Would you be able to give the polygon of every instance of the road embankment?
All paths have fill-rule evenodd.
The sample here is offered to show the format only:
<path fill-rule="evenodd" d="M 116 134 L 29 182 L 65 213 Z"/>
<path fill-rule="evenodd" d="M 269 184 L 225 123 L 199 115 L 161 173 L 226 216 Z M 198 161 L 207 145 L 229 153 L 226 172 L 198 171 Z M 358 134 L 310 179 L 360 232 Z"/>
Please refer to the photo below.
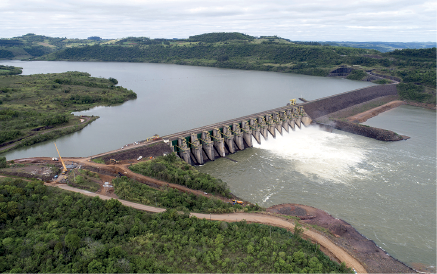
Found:
<path fill-rule="evenodd" d="M 190 215 L 198 218 L 218 221 L 233 222 L 245 221 L 255 223 L 260 223 L 284 228 L 291 231 L 294 231 L 294 224 L 291 222 L 278 217 L 268 215 L 253 213 L 241 213 L 219 214 L 190 213 Z M 353 268 L 359 273 L 367 273 L 365 267 L 356 259 L 343 249 L 324 236 L 316 232 L 309 230 L 304 230 L 302 234 L 320 245 L 334 255 L 336 259 L 342 262 L 345 262 L 346 266 Z M 98 194 L 64 185 L 56 184 L 46 183 L 47 186 L 58 187 L 65 190 L 79 193 L 93 197 L 98 197 L 105 200 L 113 199 L 112 198 L 104 195 Z M 118 199 L 122 204 L 139 210 L 156 213 L 164 212 L 167 209 L 153 207 L 127 201 L 126 200 Z"/>
<path fill-rule="evenodd" d="M 349 117 L 346 119 L 350 122 L 357 123 L 361 123 L 365 122 L 369 119 L 374 117 L 386 111 L 390 110 L 399 106 L 407 104 L 406 102 L 400 100 L 396 100 L 387 103 L 381 106 L 377 107 L 371 109 L 357 114 Z"/>
<path fill-rule="evenodd" d="M 372 138 L 381 141 L 397 141 L 409 139 L 409 137 L 407 136 L 400 135 L 392 131 L 369 126 L 342 120 L 333 120 L 333 127 L 336 129 L 362 136 Z"/>

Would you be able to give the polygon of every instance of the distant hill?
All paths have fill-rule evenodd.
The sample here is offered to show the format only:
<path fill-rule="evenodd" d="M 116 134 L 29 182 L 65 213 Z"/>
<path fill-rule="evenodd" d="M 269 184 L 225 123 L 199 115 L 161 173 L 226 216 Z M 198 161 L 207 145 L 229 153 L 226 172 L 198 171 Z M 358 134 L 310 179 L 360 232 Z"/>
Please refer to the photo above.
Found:
<path fill-rule="evenodd" d="M 372 49 L 377 50 L 381 52 L 388 52 L 396 50 L 407 49 L 421 49 L 437 47 L 435 42 L 341 42 L 329 41 L 327 42 L 318 42 L 321 44 L 326 45 L 339 46 L 359 48 L 368 49 Z"/>
<path fill-rule="evenodd" d="M 190 36 L 188 40 L 191 41 L 196 42 L 200 42 L 213 43 L 226 41 L 231 40 L 244 40 L 251 41 L 255 39 L 255 37 L 240 33 L 235 32 L 229 33 L 223 32 L 219 32 L 217 33 L 210 33 L 192 36 Z"/>
<path fill-rule="evenodd" d="M 294 41 L 276 36 L 268 36 L 254 37 L 246 34 L 234 32 L 218 32 L 191 36 L 187 39 L 153 39 L 146 37 L 130 37 L 110 40 L 92 36 L 87 39 L 54 38 L 40 35 L 29 34 L 9 39 L 0 39 L 0 59 L 55 60 L 132 62 L 167 63 L 186 65 L 283 72 L 320 76 L 330 76 L 347 77 L 354 80 L 372 81 L 381 84 L 396 81 L 410 84 L 407 88 L 412 92 L 408 98 L 423 98 L 419 101 L 435 102 L 436 72 L 436 43 L 427 43 L 413 42 L 409 43 L 381 42 L 336 42 Z M 416 96 L 418 89 L 414 85 L 421 85 L 420 92 L 426 92 L 430 96 Z M 334 73 L 339 69 L 348 73 Z"/>
<path fill-rule="evenodd" d="M 87 39 L 71 39 L 38 35 L 29 32 L 28 34 L 8 39 L 9 38 L 0 38 L 0 59 L 27 59 L 42 56 L 65 48 L 86 45 L 92 45 L 98 43 L 103 43 L 109 41 L 104 39 L 96 40 L 94 36 Z"/>

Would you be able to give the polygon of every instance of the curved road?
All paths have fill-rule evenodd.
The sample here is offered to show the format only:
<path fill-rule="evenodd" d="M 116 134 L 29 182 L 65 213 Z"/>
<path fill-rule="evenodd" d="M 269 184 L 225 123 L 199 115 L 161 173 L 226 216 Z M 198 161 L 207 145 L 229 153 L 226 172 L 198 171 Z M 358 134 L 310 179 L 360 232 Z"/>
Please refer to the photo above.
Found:
<path fill-rule="evenodd" d="M 248 222 L 259 223 L 280 227 L 293 231 L 294 229 L 294 224 L 278 217 L 256 213 L 241 213 L 219 214 L 190 213 L 191 216 L 213 220 L 231 222 L 235 222 L 245 220 Z M 334 255 L 340 262 L 345 262 L 346 266 L 352 268 L 359 273 L 367 273 L 363 265 L 348 253 L 336 245 L 327 238 L 322 235 L 310 230 L 304 229 L 303 234 L 322 246 Z M 118 199 L 122 204 L 139 210 L 156 213 L 164 212 L 167 209 L 148 206 L 127 201 L 126 200 Z M 60 188 L 69 191 L 81 193 L 85 195 L 93 197 L 97 196 L 104 200 L 109 200 L 113 198 L 64 185 L 46 183 L 46 185 Z"/>

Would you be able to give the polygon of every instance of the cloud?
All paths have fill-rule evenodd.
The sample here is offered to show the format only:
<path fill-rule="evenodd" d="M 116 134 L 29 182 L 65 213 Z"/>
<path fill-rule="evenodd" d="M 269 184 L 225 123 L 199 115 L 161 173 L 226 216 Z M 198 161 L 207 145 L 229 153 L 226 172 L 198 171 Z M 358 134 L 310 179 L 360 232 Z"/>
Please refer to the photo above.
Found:
<path fill-rule="evenodd" d="M 2 37 L 12 37 L 31 32 L 44 35 L 77 38 L 84 38 L 95 35 L 105 38 L 120 38 L 130 36 L 141 36 L 171 38 L 175 37 L 182 38 L 202 33 L 236 31 L 256 36 L 263 35 L 276 35 L 294 40 L 322 41 L 326 40 L 361 41 L 436 41 L 435 33 L 436 27 L 436 12 L 437 4 L 432 1 L 422 0 L 416 1 L 394 0 L 378 1 L 374 0 L 360 1 L 315 1 L 275 0 L 271 1 L 245 0 L 200 1 L 196 0 L 66 0 L 61 1 L 47 0 L 1 0 L 0 5 L 0 23 L 2 27 Z"/>

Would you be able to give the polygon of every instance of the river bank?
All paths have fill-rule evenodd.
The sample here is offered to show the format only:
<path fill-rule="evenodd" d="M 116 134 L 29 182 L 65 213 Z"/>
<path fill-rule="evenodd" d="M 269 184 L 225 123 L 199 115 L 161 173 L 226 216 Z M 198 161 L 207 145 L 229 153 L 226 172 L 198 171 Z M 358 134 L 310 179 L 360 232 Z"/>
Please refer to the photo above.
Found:
<path fill-rule="evenodd" d="M 416 273 L 416 271 L 388 254 L 383 249 L 376 245 L 374 241 L 370 240 L 361 234 L 353 227 L 348 223 L 340 219 L 335 218 L 324 211 L 310 206 L 289 203 L 291 204 L 282 204 L 273 206 L 268 208 L 267 212 L 297 217 L 301 219 L 299 222 L 314 227 L 318 233 L 323 233 L 323 235 L 345 250 L 360 262 L 365 268 L 368 273 Z"/>

